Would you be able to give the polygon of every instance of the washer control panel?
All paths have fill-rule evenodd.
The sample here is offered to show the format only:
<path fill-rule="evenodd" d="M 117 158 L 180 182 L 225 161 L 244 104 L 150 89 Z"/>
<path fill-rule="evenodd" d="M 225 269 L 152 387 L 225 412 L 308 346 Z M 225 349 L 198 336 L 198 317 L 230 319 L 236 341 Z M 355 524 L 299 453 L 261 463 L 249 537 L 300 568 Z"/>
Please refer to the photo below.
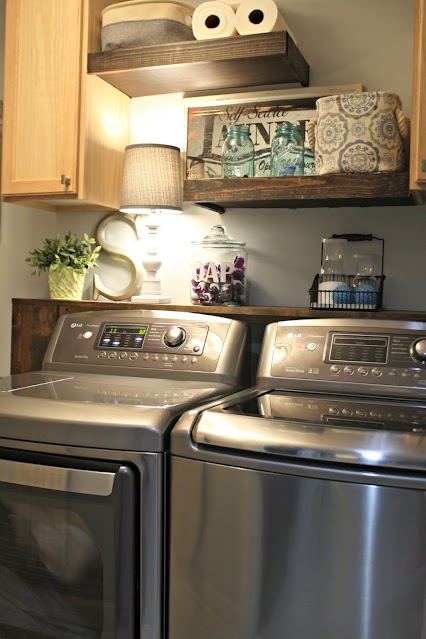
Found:
<path fill-rule="evenodd" d="M 169 311 L 116 311 L 80 313 L 62 317 L 59 321 L 44 358 L 43 369 L 64 369 L 69 366 L 73 369 L 77 366 L 87 372 L 105 372 L 136 375 L 149 369 L 156 371 L 187 371 L 192 374 L 219 371 L 221 364 L 232 372 L 239 366 L 246 337 L 246 326 L 239 322 L 225 318 L 193 313 L 176 313 Z"/>
<path fill-rule="evenodd" d="M 293 322 L 280 322 L 270 326 L 265 338 L 258 372 L 260 378 L 270 377 L 285 380 L 305 380 L 310 383 L 299 388 L 324 388 L 325 384 L 333 384 L 341 392 L 353 392 L 362 387 L 372 392 L 389 388 L 426 390 L 426 324 L 375 320 L 371 321 L 335 319 L 331 320 L 301 320 Z"/>

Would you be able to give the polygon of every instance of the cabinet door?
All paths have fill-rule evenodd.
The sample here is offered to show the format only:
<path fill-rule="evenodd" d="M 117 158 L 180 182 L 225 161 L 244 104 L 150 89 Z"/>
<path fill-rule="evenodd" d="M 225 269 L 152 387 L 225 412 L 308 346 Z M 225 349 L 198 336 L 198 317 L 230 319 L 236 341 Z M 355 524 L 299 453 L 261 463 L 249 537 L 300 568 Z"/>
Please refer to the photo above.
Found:
<path fill-rule="evenodd" d="M 81 91 L 80 75 L 81 71 L 83 4 L 82 0 L 7 0 L 6 13 L 4 89 L 4 117 L 2 195 L 35 194 L 77 194 L 79 122 Z"/>
<path fill-rule="evenodd" d="M 414 190 L 426 190 L 426 0 L 416 0 L 416 7 L 414 29 L 413 70 L 411 134 L 410 179 L 410 188 Z"/>

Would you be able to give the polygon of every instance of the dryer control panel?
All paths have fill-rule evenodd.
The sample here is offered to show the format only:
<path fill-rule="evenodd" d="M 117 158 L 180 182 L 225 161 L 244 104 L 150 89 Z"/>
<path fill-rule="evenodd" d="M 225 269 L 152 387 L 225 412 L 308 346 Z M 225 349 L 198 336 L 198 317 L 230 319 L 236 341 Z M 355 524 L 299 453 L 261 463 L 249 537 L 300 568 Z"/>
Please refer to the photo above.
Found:
<path fill-rule="evenodd" d="M 383 320 L 371 320 L 320 319 L 279 322 L 269 326 L 265 336 L 257 380 L 271 387 L 271 379 L 277 380 L 277 387 L 293 387 L 292 381 L 297 381 L 300 389 L 317 389 L 322 391 L 326 388 L 333 392 L 345 393 L 362 392 L 370 394 L 387 394 L 391 391 L 400 394 L 413 394 L 417 396 L 426 390 L 426 324 Z"/>
<path fill-rule="evenodd" d="M 167 371 L 189 373 L 192 380 L 197 373 L 216 373 L 220 375 L 234 374 L 241 364 L 247 330 L 244 324 L 230 319 L 194 313 L 177 313 L 169 311 L 140 311 L 91 312 L 66 315 L 59 320 L 43 361 L 43 370 L 83 370 L 87 372 L 97 372 L 128 375 L 149 374 L 150 369 L 156 377 L 167 376 Z"/>

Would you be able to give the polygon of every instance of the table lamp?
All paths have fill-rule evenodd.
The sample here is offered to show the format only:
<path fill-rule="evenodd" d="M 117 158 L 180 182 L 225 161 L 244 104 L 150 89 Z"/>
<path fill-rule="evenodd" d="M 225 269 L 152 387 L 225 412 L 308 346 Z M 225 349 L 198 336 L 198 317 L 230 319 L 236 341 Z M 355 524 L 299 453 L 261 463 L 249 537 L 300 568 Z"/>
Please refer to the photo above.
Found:
<path fill-rule="evenodd" d="M 120 210 L 125 213 L 136 215 L 135 223 L 140 236 L 142 231 L 143 216 L 146 216 L 145 225 L 148 237 L 148 244 L 142 260 L 142 264 L 147 274 L 142 284 L 140 295 L 132 297 L 132 301 L 143 303 L 170 303 L 170 297 L 165 297 L 162 293 L 160 280 L 157 275 L 162 263 L 159 253 L 158 244 L 158 232 L 161 214 L 182 213 L 182 180 L 180 150 L 178 147 L 162 144 L 134 144 L 125 147 L 124 168 Z"/>

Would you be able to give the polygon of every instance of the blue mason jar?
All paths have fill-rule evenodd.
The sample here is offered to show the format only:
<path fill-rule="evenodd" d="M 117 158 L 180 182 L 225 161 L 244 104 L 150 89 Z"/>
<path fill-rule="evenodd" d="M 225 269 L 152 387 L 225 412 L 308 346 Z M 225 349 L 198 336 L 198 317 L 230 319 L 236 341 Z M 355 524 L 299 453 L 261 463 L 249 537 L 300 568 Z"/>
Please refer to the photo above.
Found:
<path fill-rule="evenodd" d="M 304 143 L 301 131 L 300 126 L 287 121 L 285 121 L 277 125 L 276 133 L 271 145 L 271 176 L 299 176 L 304 175 Z"/>
<path fill-rule="evenodd" d="M 238 178 L 239 177 L 254 177 L 254 146 L 250 136 L 250 129 L 248 125 L 231 125 L 228 130 L 227 136 L 222 147 L 222 177 Z"/>

